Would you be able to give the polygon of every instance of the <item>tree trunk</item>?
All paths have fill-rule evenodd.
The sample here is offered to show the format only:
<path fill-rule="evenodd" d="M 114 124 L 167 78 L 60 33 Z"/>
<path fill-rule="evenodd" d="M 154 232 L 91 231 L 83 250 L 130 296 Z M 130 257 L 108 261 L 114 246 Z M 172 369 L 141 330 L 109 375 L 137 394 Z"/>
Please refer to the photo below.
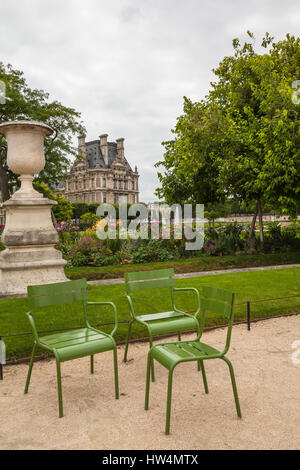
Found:
<path fill-rule="evenodd" d="M 264 240 L 263 221 L 263 216 L 262 209 L 261 200 L 259 200 L 258 203 L 258 213 L 259 217 L 260 231 L 260 241 L 263 248 Z"/>
<path fill-rule="evenodd" d="M 8 181 L 8 177 L 7 173 L 4 168 L 0 166 L 0 187 L 2 198 L 2 202 L 4 202 L 10 198 L 9 188 Z"/>
<path fill-rule="evenodd" d="M 256 204 L 255 210 L 251 224 L 249 235 L 249 242 L 252 246 L 253 245 L 254 235 L 255 224 L 256 222 L 258 211 L 258 200 Z M 254 246 L 251 247 L 254 248 Z"/>

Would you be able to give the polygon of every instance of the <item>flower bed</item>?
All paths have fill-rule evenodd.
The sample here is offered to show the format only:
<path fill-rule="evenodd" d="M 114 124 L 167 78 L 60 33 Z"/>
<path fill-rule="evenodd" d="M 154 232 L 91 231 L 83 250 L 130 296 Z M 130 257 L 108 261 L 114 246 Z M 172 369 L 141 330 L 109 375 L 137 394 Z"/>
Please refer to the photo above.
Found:
<path fill-rule="evenodd" d="M 171 226 L 171 239 L 163 239 L 161 226 L 158 231 L 160 238 L 156 239 L 120 239 L 119 235 L 122 229 L 121 224 L 117 224 L 116 239 L 99 240 L 96 231 L 96 224 L 81 232 L 79 225 L 68 223 L 57 225 L 60 241 L 58 246 L 67 262 L 67 267 L 120 265 L 150 263 L 184 259 L 198 256 L 216 256 L 248 254 L 258 253 L 262 251 L 260 245 L 258 234 L 250 247 L 248 239 L 249 226 L 240 225 L 236 223 L 218 226 L 214 231 L 211 227 L 205 231 L 205 240 L 202 250 L 185 250 L 186 238 L 179 239 L 175 238 L 174 230 Z M 297 225 L 282 228 L 277 222 L 265 226 L 265 236 L 264 251 L 270 253 L 291 251 L 300 249 L 299 229 Z"/>

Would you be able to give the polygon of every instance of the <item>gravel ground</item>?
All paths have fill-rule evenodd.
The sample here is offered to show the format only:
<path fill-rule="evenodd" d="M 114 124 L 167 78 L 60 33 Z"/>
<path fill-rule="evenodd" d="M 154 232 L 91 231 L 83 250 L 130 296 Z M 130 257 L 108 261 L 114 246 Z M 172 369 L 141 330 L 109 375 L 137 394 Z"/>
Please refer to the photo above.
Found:
<path fill-rule="evenodd" d="M 205 395 L 201 376 L 196 369 L 196 363 L 180 364 L 174 373 L 171 433 L 168 437 L 164 433 L 167 378 L 167 371 L 157 363 L 156 370 L 156 382 L 150 386 L 150 411 L 144 411 L 145 370 L 148 347 L 146 343 L 137 343 L 129 346 L 129 363 L 122 363 L 123 345 L 119 349 L 120 400 L 114 400 L 112 353 L 102 353 L 95 358 L 95 375 L 89 375 L 89 357 L 62 364 L 64 409 L 64 418 L 58 419 L 55 364 L 53 360 L 37 362 L 34 366 L 29 394 L 23 395 L 28 364 L 5 366 L 4 381 L 0 383 L 0 449 L 211 449 L 300 449 L 300 315 L 254 323 L 250 332 L 242 325 L 233 326 L 232 346 L 227 356 L 232 360 L 235 371 L 243 418 L 237 419 L 227 365 L 222 360 L 206 361 L 206 370 L 210 394 Z M 202 340 L 220 349 L 224 343 L 225 329 L 217 329 L 204 333 Z M 194 337 L 190 334 L 183 339 Z M 292 343 L 298 340 L 298 346 Z"/>

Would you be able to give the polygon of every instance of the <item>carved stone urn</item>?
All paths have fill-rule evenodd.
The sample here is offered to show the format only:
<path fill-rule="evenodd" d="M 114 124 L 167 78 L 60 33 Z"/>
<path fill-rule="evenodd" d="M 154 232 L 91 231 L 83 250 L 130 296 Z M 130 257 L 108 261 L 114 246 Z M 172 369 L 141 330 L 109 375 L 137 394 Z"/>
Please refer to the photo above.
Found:
<path fill-rule="evenodd" d="M 58 282 L 67 280 L 64 274 L 64 268 L 66 261 L 62 259 L 61 253 L 54 247 L 58 240 L 58 234 L 53 225 L 51 214 L 51 209 L 57 202 L 44 198 L 42 194 L 33 189 L 32 183 L 34 176 L 40 172 L 45 166 L 44 146 L 44 137 L 53 133 L 50 127 L 42 123 L 34 121 L 14 121 L 0 124 L 0 133 L 7 138 L 7 162 L 10 169 L 19 176 L 21 183 L 20 189 L 14 193 L 12 197 L 2 205 L 6 215 L 6 221 L 1 240 L 7 248 L 0 253 L 0 296 L 13 296 L 26 294 L 28 285 L 42 284 Z"/>

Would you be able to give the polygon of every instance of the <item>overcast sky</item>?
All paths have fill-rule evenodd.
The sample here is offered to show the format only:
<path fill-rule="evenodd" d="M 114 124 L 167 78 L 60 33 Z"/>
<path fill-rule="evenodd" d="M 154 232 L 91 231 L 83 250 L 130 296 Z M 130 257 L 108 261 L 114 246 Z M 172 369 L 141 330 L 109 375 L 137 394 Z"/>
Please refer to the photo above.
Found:
<path fill-rule="evenodd" d="M 125 137 L 125 154 L 131 165 L 137 165 L 140 173 L 140 199 L 146 202 L 154 200 L 154 191 L 158 184 L 154 163 L 162 159 L 163 149 L 161 142 L 169 139 L 177 117 L 181 114 L 184 94 L 195 101 L 203 98 L 208 91 L 213 75 L 211 71 L 225 55 L 232 54 L 232 38 L 246 39 L 246 30 L 250 29 L 255 35 L 258 44 L 266 30 L 278 40 L 283 38 L 287 32 L 299 35 L 300 13 L 300 0 L 205 0 L 0 0 L 0 60 L 11 63 L 16 68 L 23 70 L 30 86 L 44 89 L 49 92 L 51 97 L 81 112 L 88 133 L 87 140 L 96 140 L 101 133 L 108 133 L 110 142 L 119 137 Z"/>

